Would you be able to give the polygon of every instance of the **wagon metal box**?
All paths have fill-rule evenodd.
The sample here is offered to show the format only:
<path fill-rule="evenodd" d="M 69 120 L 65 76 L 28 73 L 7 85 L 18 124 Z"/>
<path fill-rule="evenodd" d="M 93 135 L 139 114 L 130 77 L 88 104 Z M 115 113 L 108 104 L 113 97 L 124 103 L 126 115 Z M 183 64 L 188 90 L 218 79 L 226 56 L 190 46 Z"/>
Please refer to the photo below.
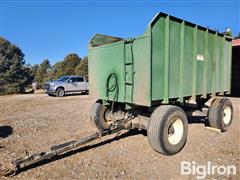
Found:
<path fill-rule="evenodd" d="M 163 13 L 158 13 L 148 25 L 146 31 L 143 35 L 129 39 L 125 39 L 101 35 L 97 35 L 92 38 L 89 44 L 89 65 L 90 91 L 96 98 L 106 100 L 141 105 L 146 106 L 150 106 L 154 103 L 167 103 L 172 99 L 176 99 L 181 102 L 185 98 L 190 98 L 194 99 L 198 96 L 204 97 L 218 93 L 229 93 L 231 85 L 231 38 L 223 34 Z M 113 78 L 110 77 L 113 72 L 116 77 L 118 85 L 118 92 L 108 92 L 108 86 L 114 85 Z"/>

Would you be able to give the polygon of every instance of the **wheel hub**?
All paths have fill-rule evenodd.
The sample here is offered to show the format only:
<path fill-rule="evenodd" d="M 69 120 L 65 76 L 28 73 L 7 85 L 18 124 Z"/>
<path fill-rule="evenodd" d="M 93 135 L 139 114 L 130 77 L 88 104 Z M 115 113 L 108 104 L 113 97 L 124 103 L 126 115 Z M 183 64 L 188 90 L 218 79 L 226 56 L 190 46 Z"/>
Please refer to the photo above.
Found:
<path fill-rule="evenodd" d="M 173 135 L 175 131 L 173 126 L 171 124 L 170 127 L 168 131 L 168 135 L 169 134 Z"/>
<path fill-rule="evenodd" d="M 223 120 L 224 124 L 227 125 L 230 123 L 232 114 L 231 108 L 228 106 L 227 105 L 224 109 L 224 110 L 223 114 L 224 112 Z"/>
<path fill-rule="evenodd" d="M 179 118 L 175 119 L 174 119 L 172 123 L 170 125 L 168 131 L 168 140 L 170 144 L 175 145 L 181 141 L 183 135 L 184 129 L 184 127 L 181 119 Z"/>
<path fill-rule="evenodd" d="M 106 123 L 110 124 L 112 121 L 111 114 L 111 110 L 109 109 L 107 109 L 104 114 L 104 118 L 106 122 Z"/>

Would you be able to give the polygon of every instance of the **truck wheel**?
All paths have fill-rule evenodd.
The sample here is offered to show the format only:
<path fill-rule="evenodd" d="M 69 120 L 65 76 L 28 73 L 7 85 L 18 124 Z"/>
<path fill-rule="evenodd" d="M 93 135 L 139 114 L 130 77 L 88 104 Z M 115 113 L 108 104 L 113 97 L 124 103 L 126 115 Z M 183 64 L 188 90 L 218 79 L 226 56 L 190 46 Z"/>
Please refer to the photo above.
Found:
<path fill-rule="evenodd" d="M 208 114 L 208 118 L 209 126 L 215 128 L 219 129 L 223 132 L 227 131 L 230 126 L 232 122 L 233 116 L 233 107 L 231 101 L 227 98 L 215 98 L 212 102 L 210 106 Z"/>
<path fill-rule="evenodd" d="M 110 115 L 111 111 L 109 107 L 104 105 L 99 101 L 98 101 L 93 104 L 90 115 L 90 118 L 94 125 L 100 130 L 105 130 L 109 128 L 111 124 L 111 117 Z"/>
<path fill-rule="evenodd" d="M 150 121 L 149 121 L 147 133 L 148 133 L 148 140 L 153 149 L 165 155 L 173 155 L 179 152 L 183 148 L 185 144 L 187 139 L 188 125 L 187 118 L 185 113 L 180 107 L 169 105 L 162 105 L 155 109 L 153 113 L 151 114 Z"/>
<path fill-rule="evenodd" d="M 63 97 L 65 94 L 65 92 L 63 88 L 58 88 L 56 91 L 56 96 L 59 97 Z"/>

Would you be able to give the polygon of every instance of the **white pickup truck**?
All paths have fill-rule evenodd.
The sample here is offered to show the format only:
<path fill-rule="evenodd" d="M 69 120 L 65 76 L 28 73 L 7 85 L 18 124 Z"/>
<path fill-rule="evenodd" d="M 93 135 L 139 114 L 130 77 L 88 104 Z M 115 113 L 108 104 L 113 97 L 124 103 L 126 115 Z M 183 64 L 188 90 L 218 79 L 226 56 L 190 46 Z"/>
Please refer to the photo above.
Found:
<path fill-rule="evenodd" d="M 62 76 L 62 77 L 55 81 L 51 81 L 44 84 L 44 87 L 45 93 L 49 95 L 49 96 L 53 96 L 62 97 L 67 94 L 72 94 L 85 92 L 86 94 L 88 91 L 88 83 L 85 77 L 81 76 Z"/>

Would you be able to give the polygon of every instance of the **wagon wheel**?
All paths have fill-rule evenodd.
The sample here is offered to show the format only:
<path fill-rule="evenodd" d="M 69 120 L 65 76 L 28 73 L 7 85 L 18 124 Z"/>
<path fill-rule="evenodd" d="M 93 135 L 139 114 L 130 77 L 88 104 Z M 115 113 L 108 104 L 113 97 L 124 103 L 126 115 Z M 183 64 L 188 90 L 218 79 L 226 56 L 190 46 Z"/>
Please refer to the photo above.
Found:
<path fill-rule="evenodd" d="M 188 127 L 187 118 L 184 111 L 179 107 L 170 105 L 162 105 L 155 109 L 150 118 L 150 122 L 149 123 L 147 133 L 148 131 L 148 138 L 149 142 L 153 149 L 163 154 L 168 155 L 173 155 L 179 152 L 184 146 L 186 142 L 187 138 Z"/>

